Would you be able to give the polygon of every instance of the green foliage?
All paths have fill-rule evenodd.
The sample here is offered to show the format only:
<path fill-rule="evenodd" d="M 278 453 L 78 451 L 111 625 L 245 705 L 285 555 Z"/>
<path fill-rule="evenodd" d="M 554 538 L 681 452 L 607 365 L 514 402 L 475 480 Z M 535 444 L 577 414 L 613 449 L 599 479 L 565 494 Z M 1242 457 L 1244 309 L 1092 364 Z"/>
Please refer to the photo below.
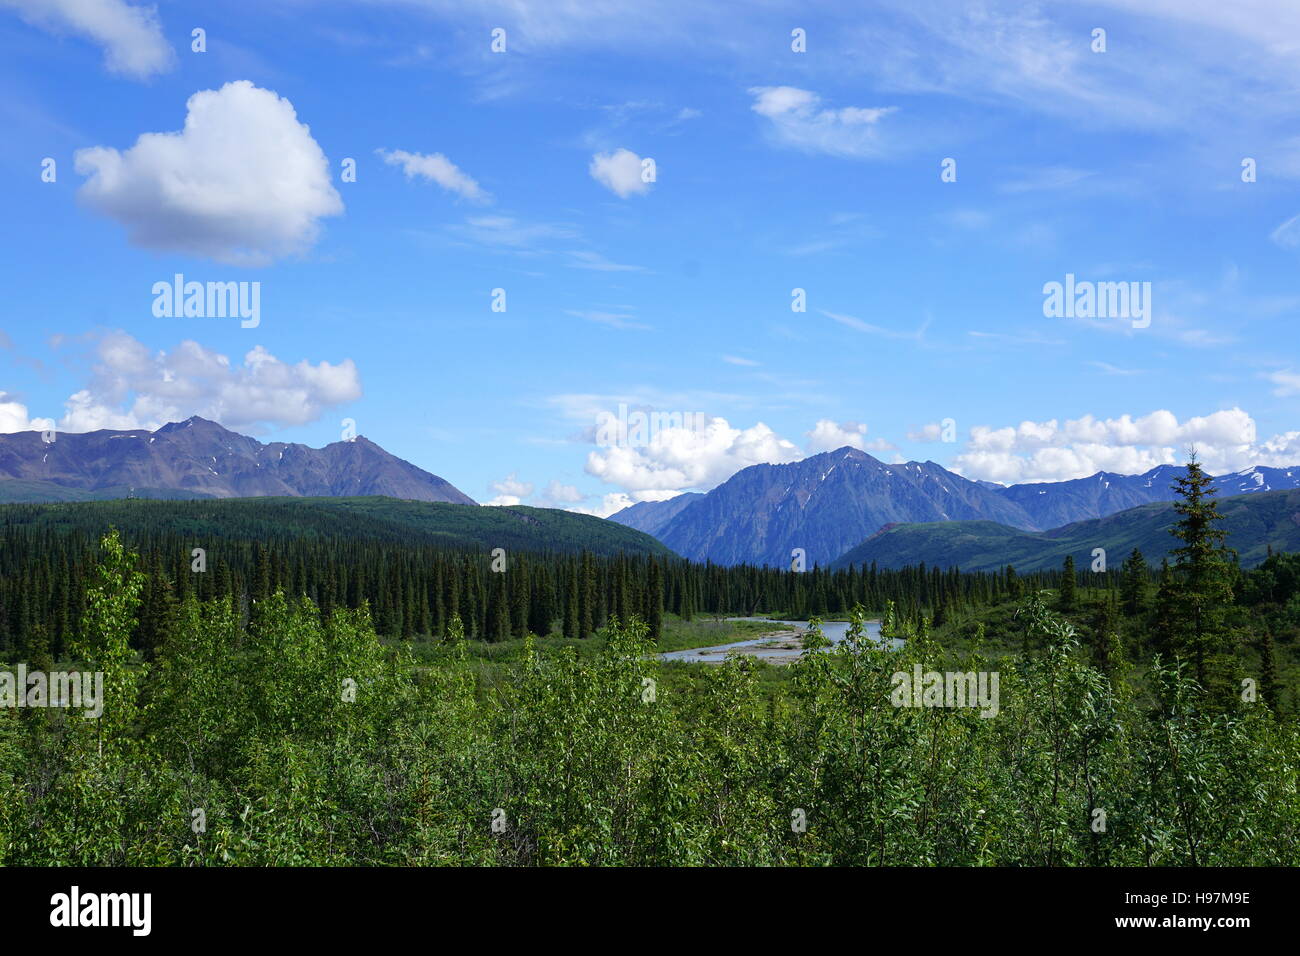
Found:
<path fill-rule="evenodd" d="M 964 652 L 946 651 L 924 618 L 886 603 L 881 636 L 903 640 L 899 651 L 869 640 L 860 610 L 851 610 L 847 638 L 833 647 L 811 635 L 807 652 L 772 685 L 766 666 L 746 657 L 715 667 L 661 664 L 646 624 L 611 620 L 590 653 L 546 649 L 529 636 L 509 660 L 487 669 L 469 656 L 457 615 L 436 664 L 415 666 L 403 642 L 394 651 L 379 641 L 367 607 L 321 612 L 313 602 L 274 591 L 245 612 L 229 597 L 180 601 L 149 668 L 129 648 L 143 586 L 133 556 L 110 534 L 88 601 L 86 635 L 75 651 L 108 674 L 112 689 L 99 722 L 62 711 L 30 726 L 0 712 L 0 862 L 12 865 L 1293 865 L 1300 861 L 1300 729 L 1263 705 L 1217 706 L 1183 663 L 1158 658 L 1148 673 L 1148 697 L 1118 678 L 1109 641 L 1114 613 L 1103 613 L 1090 647 L 1081 647 L 1073 627 L 1031 593 L 1017 613 L 1027 652 L 986 658 L 982 638 Z M 915 670 L 999 675 L 997 714 L 970 707 L 899 706 L 892 693 L 898 676 Z"/>

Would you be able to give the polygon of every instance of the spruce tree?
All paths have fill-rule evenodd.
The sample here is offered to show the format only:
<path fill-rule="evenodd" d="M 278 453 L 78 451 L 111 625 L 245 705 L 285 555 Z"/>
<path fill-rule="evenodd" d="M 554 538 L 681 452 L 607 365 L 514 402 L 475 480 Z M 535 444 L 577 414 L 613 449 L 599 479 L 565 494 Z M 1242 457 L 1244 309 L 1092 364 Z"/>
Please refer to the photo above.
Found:
<path fill-rule="evenodd" d="M 578 566 L 576 562 L 570 561 L 567 577 L 566 599 L 564 603 L 563 634 L 566 639 L 577 639 L 579 635 L 579 606 Z"/>
<path fill-rule="evenodd" d="M 1121 577 L 1120 596 L 1124 615 L 1131 618 L 1139 616 L 1145 609 L 1149 569 L 1140 549 L 1134 548 L 1121 567 Z"/>
<path fill-rule="evenodd" d="M 1008 597 L 1013 601 L 1019 601 L 1023 595 L 1023 586 L 1013 566 L 1007 565 L 1005 571 L 1005 584 Z"/>
<path fill-rule="evenodd" d="M 530 595 L 529 580 L 529 568 L 524 556 L 517 556 L 512 564 L 508 573 L 510 586 L 511 612 L 510 614 L 511 632 L 516 638 L 524 638 L 528 632 Z"/>
<path fill-rule="evenodd" d="M 151 555 L 136 632 L 136 643 L 146 661 L 153 661 L 175 626 L 177 604 L 172 586 L 162 567 L 160 555 L 155 550 Z"/>
<path fill-rule="evenodd" d="M 250 597 L 253 602 L 259 602 L 265 600 L 272 592 L 270 555 L 265 547 L 259 545 L 256 551 L 256 555 L 252 590 Z"/>
<path fill-rule="evenodd" d="M 1224 517 L 1218 512 L 1212 478 L 1206 474 L 1193 453 L 1189 457 L 1185 474 L 1174 480 L 1179 497 L 1173 505 L 1180 518 L 1170 532 L 1182 543 L 1173 550 L 1176 560 L 1174 571 L 1179 580 L 1181 595 L 1179 606 L 1179 645 L 1194 662 L 1198 680 L 1206 687 L 1208 662 L 1228 649 L 1228 631 L 1225 623 L 1226 613 L 1233 600 L 1233 563 L 1230 551 L 1223 545 L 1227 533 L 1217 525 Z"/>
<path fill-rule="evenodd" d="M 662 572 L 658 561 L 651 559 L 650 564 L 647 597 L 646 622 L 649 629 L 649 636 L 653 641 L 658 641 L 662 632 L 663 616 L 663 583 Z"/>
<path fill-rule="evenodd" d="M 1073 611 L 1076 606 L 1076 584 L 1075 563 L 1072 555 L 1067 555 L 1064 562 L 1059 593 L 1059 609 L 1063 612 Z"/>
<path fill-rule="evenodd" d="M 27 642 L 27 661 L 31 670 L 43 672 L 47 674 L 53 669 L 53 660 L 50 650 L 50 644 L 46 627 L 43 622 L 38 621 L 33 626 Z"/>
<path fill-rule="evenodd" d="M 486 639 L 495 642 L 507 639 L 510 634 L 510 613 L 507 595 L 507 588 L 504 573 L 492 573 L 489 585 L 490 595 L 487 621 L 486 625 L 487 631 Z"/>
<path fill-rule="evenodd" d="M 1167 559 L 1162 559 L 1161 571 L 1158 578 L 1152 629 L 1152 640 L 1155 650 L 1163 655 L 1175 653 L 1178 629 L 1179 601 L 1179 589 Z"/>
<path fill-rule="evenodd" d="M 1114 605 L 1108 600 L 1098 605 L 1093 617 L 1090 638 L 1093 662 L 1095 666 L 1109 677 L 1112 681 L 1116 681 L 1120 675 L 1124 662 L 1121 642 L 1119 638 L 1118 623 Z"/>
<path fill-rule="evenodd" d="M 594 623 L 596 582 L 594 564 L 592 557 L 589 553 L 584 552 L 582 558 L 582 576 L 580 584 L 581 593 L 579 607 L 580 617 L 578 623 L 580 637 L 585 639 L 592 635 L 594 628 Z"/>
<path fill-rule="evenodd" d="M 537 571 L 532 582 L 532 597 L 529 608 L 528 627 L 535 634 L 544 637 L 549 634 L 555 618 L 555 593 L 550 568 L 543 564 Z"/>

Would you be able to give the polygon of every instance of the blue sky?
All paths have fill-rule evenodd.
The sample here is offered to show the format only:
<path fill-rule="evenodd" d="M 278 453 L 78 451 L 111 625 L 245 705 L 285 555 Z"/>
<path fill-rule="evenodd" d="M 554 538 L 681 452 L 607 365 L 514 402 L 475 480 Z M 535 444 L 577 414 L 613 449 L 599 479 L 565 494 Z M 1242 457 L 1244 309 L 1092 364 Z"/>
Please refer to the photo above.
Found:
<path fill-rule="evenodd" d="M 1297 257 L 1300 253 L 1299 8 L 1282 0 L 1220 4 L 1196 0 L 1059 4 L 883 2 L 849 16 L 832 4 L 755 3 L 743 17 L 710 2 L 462 3 L 440 0 L 129 5 L 121 0 L 0 0 L 0 198 L 7 213 L 0 254 L 8 310 L 0 326 L 0 429 L 146 427 L 197 413 L 267 441 L 336 442 L 345 418 L 386 449 L 446 478 L 477 500 L 555 505 L 603 514 L 632 501 L 709 488 L 743 467 L 854 443 L 885 461 L 931 459 L 967 475 L 1010 483 L 1144 470 L 1196 446 L 1212 471 L 1300 463 Z M 260 282 L 260 320 L 153 315 L 153 285 L 179 274 L 197 282 Z M 1045 317 L 1044 284 L 1077 280 L 1150 284 L 1151 325 L 1137 329 L 1126 316 Z M 597 422 L 620 408 L 703 414 L 708 425 L 597 445 Z M 191 51 L 193 28 L 206 29 L 206 52 Z M 794 288 L 805 290 L 806 312 L 791 311 Z M 56 181 L 41 180 L 45 157 L 56 160 Z M 505 53 L 491 50 L 493 29 L 505 30 Z M 506 311 L 492 311 L 493 289 L 505 289 Z M 793 51 L 793 29 L 806 32 L 806 52 Z M 346 158 L 356 160 L 356 182 L 340 176 Z M 654 160 L 654 182 L 637 175 L 645 158 Z"/>

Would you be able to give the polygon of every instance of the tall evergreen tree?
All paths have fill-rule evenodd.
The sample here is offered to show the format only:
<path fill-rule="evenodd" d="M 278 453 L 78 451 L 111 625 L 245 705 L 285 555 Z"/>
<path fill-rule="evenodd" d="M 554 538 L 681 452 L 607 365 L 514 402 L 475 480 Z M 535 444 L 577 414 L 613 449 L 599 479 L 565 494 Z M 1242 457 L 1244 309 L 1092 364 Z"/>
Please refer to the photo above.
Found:
<path fill-rule="evenodd" d="M 651 559 L 650 564 L 646 603 L 646 620 L 649 630 L 649 636 L 653 641 L 658 641 L 662 632 L 663 618 L 663 591 L 664 583 L 660 565 L 657 560 Z"/>
<path fill-rule="evenodd" d="M 585 639 L 592 635 L 594 628 L 594 609 L 596 586 L 594 564 L 590 552 L 584 552 L 582 558 L 582 575 L 580 583 L 579 626 L 579 636 Z"/>
<path fill-rule="evenodd" d="M 1023 594 L 1023 586 L 1013 566 L 1007 565 L 1005 571 L 1006 590 L 1009 598 L 1013 601 L 1019 601 Z"/>
<path fill-rule="evenodd" d="M 1223 520 L 1215 501 L 1216 490 L 1193 453 L 1189 457 L 1185 474 L 1175 479 L 1175 488 L 1179 496 L 1173 507 L 1180 518 L 1170 532 L 1182 543 L 1172 551 L 1176 557 L 1174 570 L 1179 580 L 1181 595 L 1179 604 L 1180 644 L 1195 663 L 1198 680 L 1206 687 L 1208 661 L 1224 652 L 1228 645 L 1228 631 L 1225 623 L 1226 613 L 1233 600 L 1233 563 L 1231 554 L 1224 544 L 1226 532 L 1217 524 Z"/>
<path fill-rule="evenodd" d="M 1149 569 L 1140 549 L 1135 548 L 1125 560 L 1121 569 L 1120 599 L 1124 615 L 1131 618 L 1139 616 L 1145 609 L 1148 585 Z"/>
<path fill-rule="evenodd" d="M 1075 610 L 1077 600 L 1075 563 L 1072 555 L 1067 555 L 1064 562 L 1059 592 L 1059 608 L 1063 613 Z"/>
<path fill-rule="evenodd" d="M 521 555 L 514 558 L 508 572 L 510 589 L 511 611 L 510 615 L 511 625 L 511 633 L 517 638 L 524 638 L 528 633 L 530 594 L 529 577 L 530 572 L 526 559 Z"/>
<path fill-rule="evenodd" d="M 567 576 L 566 599 L 564 603 L 563 630 L 564 637 L 568 639 L 577 639 L 579 635 L 579 599 L 578 566 L 575 561 L 570 561 Z"/>
<path fill-rule="evenodd" d="M 489 605 L 486 626 L 486 639 L 495 642 L 504 640 L 510 636 L 510 614 L 505 577 L 505 573 L 491 573 L 489 584 Z"/>
<path fill-rule="evenodd" d="M 176 625 L 176 612 L 177 606 L 172 585 L 164 571 L 159 553 L 155 550 L 150 557 L 136 632 L 136 643 L 146 660 L 152 661 Z"/>
<path fill-rule="evenodd" d="M 1089 636 L 1094 665 L 1113 681 L 1118 679 L 1124 665 L 1124 657 L 1119 636 L 1118 623 L 1115 607 L 1108 599 L 1098 605 L 1093 617 L 1091 629 Z"/>

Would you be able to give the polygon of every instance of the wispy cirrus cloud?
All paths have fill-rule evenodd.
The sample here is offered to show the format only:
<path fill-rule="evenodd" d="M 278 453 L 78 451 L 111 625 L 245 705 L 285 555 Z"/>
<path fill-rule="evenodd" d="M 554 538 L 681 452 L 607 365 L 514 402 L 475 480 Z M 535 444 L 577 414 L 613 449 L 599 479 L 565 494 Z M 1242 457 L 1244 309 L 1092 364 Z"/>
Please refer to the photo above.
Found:
<path fill-rule="evenodd" d="M 615 329 L 645 331 L 651 330 L 652 326 L 636 320 L 634 316 L 629 313 L 614 313 L 596 310 L 566 310 L 567 314 L 598 324 L 602 324 Z"/>
<path fill-rule="evenodd" d="M 1284 370 L 1279 370 L 1264 374 L 1264 377 L 1274 385 L 1273 394 L 1278 397 L 1289 397 L 1300 393 L 1300 374 L 1289 368 Z"/>
<path fill-rule="evenodd" d="M 777 143 L 807 152 L 850 158 L 868 158 L 880 155 L 882 148 L 878 126 L 881 119 L 896 111 L 897 107 L 843 107 L 838 109 L 823 107 L 820 96 L 812 91 L 788 86 L 754 87 L 749 90 L 754 99 L 751 109 L 768 121 L 767 131 Z"/>
<path fill-rule="evenodd" d="M 819 310 L 822 314 L 847 327 L 863 333 L 899 340 L 912 341 L 923 344 L 926 331 L 933 322 L 928 317 L 915 331 L 907 332 L 891 329 L 873 324 L 851 315 L 824 310 Z"/>
<path fill-rule="evenodd" d="M 71 33 L 87 37 L 104 48 L 106 66 L 109 71 L 142 80 L 174 68 L 176 55 L 165 37 L 155 7 L 131 5 L 121 0 L 0 0 L 0 8 L 12 8 L 27 22 L 57 34 Z"/>
<path fill-rule="evenodd" d="M 647 271 L 643 266 L 613 262 L 601 254 L 591 250 L 570 250 L 567 254 L 574 260 L 569 263 L 571 267 L 603 272 L 642 272 Z"/>
<path fill-rule="evenodd" d="M 451 224 L 446 227 L 447 232 L 457 239 L 479 245 L 523 251 L 546 251 L 541 247 L 547 242 L 557 240 L 572 240 L 580 238 L 580 233 L 575 227 L 561 223 L 532 222 L 505 215 L 479 215 L 467 217 L 463 223 Z"/>
<path fill-rule="evenodd" d="M 490 202 L 492 197 L 471 177 L 440 153 L 426 154 L 412 153 L 401 149 L 389 151 L 380 148 L 375 151 L 387 164 L 401 167 L 407 179 L 420 178 L 437 184 L 448 191 L 475 202 Z"/>

